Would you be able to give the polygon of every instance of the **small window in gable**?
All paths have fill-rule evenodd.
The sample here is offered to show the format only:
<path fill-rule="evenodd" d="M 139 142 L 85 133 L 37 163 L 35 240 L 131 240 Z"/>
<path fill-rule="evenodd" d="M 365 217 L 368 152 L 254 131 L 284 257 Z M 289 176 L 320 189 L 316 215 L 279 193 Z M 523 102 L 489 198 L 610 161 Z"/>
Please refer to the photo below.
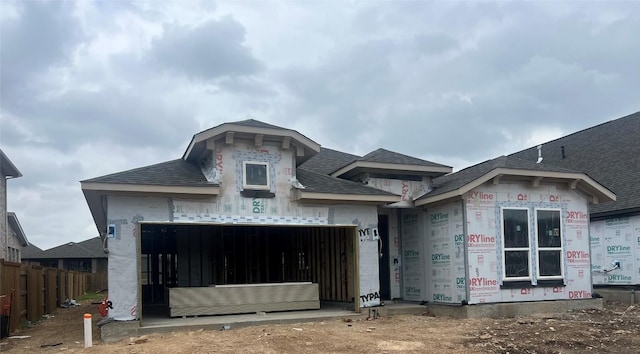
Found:
<path fill-rule="evenodd" d="M 269 166 L 267 162 L 243 161 L 243 189 L 248 190 L 270 190 Z"/>

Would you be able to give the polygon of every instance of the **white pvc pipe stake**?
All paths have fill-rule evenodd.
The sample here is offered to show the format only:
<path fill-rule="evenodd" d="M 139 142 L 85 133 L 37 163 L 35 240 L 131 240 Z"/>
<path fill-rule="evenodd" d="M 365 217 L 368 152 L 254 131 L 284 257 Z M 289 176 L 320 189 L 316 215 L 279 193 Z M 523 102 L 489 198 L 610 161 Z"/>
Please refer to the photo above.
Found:
<path fill-rule="evenodd" d="M 85 314 L 84 315 L 84 346 L 85 348 L 90 347 L 92 347 L 92 315 L 87 313 Z"/>

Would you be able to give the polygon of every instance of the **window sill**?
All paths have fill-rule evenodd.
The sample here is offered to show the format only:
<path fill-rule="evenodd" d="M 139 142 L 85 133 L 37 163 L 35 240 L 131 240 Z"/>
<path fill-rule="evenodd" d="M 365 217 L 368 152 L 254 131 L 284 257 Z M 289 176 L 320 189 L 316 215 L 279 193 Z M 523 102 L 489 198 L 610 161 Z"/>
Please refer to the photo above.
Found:
<path fill-rule="evenodd" d="M 504 281 L 500 288 L 503 289 L 515 289 L 530 288 L 553 287 L 565 287 L 564 280 L 562 279 L 552 280 L 539 280 L 535 286 L 529 281 Z"/>
<path fill-rule="evenodd" d="M 273 193 L 268 190 L 255 190 L 245 189 L 240 192 L 240 193 L 242 197 L 251 198 L 275 198 L 275 193 Z"/>
<path fill-rule="evenodd" d="M 529 288 L 533 287 L 533 286 L 530 281 L 503 281 L 503 284 L 499 287 L 502 289 L 514 289 Z"/>
<path fill-rule="evenodd" d="M 564 287 L 565 285 L 564 280 L 562 279 L 555 279 L 551 280 L 538 280 L 537 285 L 537 287 Z"/>

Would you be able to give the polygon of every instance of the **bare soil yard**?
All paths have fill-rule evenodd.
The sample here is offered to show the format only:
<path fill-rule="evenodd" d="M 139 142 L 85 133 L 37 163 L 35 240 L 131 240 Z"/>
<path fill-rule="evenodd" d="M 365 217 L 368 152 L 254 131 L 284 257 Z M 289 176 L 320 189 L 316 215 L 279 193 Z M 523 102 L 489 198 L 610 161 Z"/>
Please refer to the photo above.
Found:
<path fill-rule="evenodd" d="M 607 302 L 604 309 L 577 310 L 570 312 L 509 319 L 461 320 L 423 315 L 406 315 L 349 322 L 342 320 L 293 324 L 267 325 L 221 331 L 201 330 L 148 335 L 114 343 L 101 343 L 94 325 L 94 347 L 84 349 L 82 316 L 86 311 L 93 314 L 95 324 L 99 318 L 97 306 L 87 303 L 75 308 L 58 310 L 54 317 L 40 321 L 32 327 L 13 334 L 31 336 L 24 339 L 3 339 L 0 346 L 0 353 L 58 352 L 107 353 L 202 353 L 225 352 L 260 353 L 348 353 L 423 353 L 427 352 L 462 353 L 640 353 L 640 307 Z"/>

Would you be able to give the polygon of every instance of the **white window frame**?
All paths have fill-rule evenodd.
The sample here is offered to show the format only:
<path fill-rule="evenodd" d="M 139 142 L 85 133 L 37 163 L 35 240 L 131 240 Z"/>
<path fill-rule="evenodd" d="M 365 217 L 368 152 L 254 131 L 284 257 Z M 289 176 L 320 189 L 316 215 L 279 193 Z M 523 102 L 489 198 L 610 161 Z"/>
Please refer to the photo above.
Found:
<path fill-rule="evenodd" d="M 532 248 L 530 236 L 531 234 L 529 208 L 523 207 L 501 207 L 500 215 L 502 246 L 502 275 L 504 281 L 532 281 L 532 254 L 531 250 Z M 504 212 L 506 210 L 524 210 L 527 214 L 527 241 L 528 247 L 526 248 L 521 247 L 517 248 L 506 248 L 506 239 Z M 528 275 L 521 277 L 507 277 L 506 254 L 509 251 L 526 251 L 528 260 Z"/>
<path fill-rule="evenodd" d="M 252 190 L 270 190 L 271 183 L 269 169 L 269 162 L 255 161 L 243 161 L 243 167 L 242 171 L 243 175 L 242 177 L 243 189 Z M 266 185 L 255 185 L 247 183 L 247 165 L 261 165 L 265 166 L 266 178 Z"/>
<path fill-rule="evenodd" d="M 562 220 L 563 214 L 562 210 L 557 208 L 534 208 L 535 224 L 535 255 L 537 262 L 536 266 L 537 276 L 537 280 L 556 280 L 564 278 L 564 244 L 563 239 L 564 233 L 564 229 Z M 560 226 L 559 224 L 560 240 L 560 247 L 539 247 L 538 222 L 538 211 L 553 211 L 558 212 L 559 216 Z M 560 275 L 550 276 L 542 276 L 540 270 L 540 264 L 539 251 L 556 251 L 558 250 L 560 251 Z"/>

